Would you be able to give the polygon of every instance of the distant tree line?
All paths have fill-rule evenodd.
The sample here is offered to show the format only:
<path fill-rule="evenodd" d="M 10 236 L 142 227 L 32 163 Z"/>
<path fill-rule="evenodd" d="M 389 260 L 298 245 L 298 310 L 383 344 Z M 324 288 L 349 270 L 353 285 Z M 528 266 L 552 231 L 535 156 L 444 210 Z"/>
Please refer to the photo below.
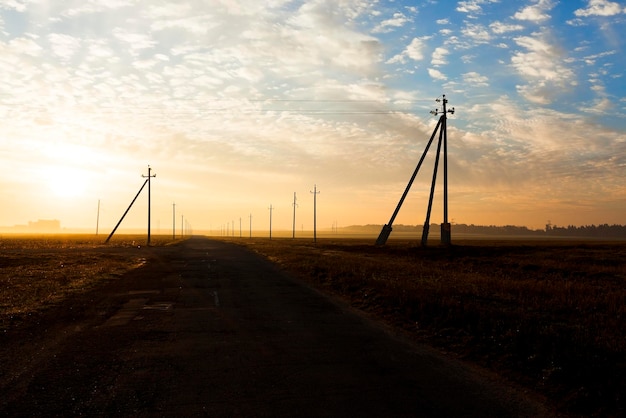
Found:
<path fill-rule="evenodd" d="M 607 238 L 626 238 L 626 225 L 609 224 L 577 226 L 570 225 L 566 227 L 561 227 L 554 225 L 548 224 L 545 229 L 530 229 L 524 226 L 515 226 L 511 225 L 499 226 L 491 225 L 487 226 L 470 224 L 453 224 L 452 229 L 453 233 L 502 236 L 505 235 L 513 235 L 543 237 L 576 237 Z M 383 225 L 374 225 L 371 224 L 362 226 L 350 226 L 341 229 L 348 231 L 368 233 L 379 233 Z M 424 229 L 421 225 L 405 225 L 399 224 L 393 226 L 393 231 L 400 232 L 412 232 L 420 235 Z M 431 224 L 430 231 L 439 231 L 439 225 L 437 224 Z"/>
<path fill-rule="evenodd" d="M 550 225 L 546 225 L 545 234 L 547 236 L 579 236 L 583 237 L 614 238 L 626 238 L 626 225 L 616 225 L 618 224 L 611 225 L 607 224 L 597 225 L 575 226 L 571 225 L 566 227 L 560 227 L 548 224 Z"/>

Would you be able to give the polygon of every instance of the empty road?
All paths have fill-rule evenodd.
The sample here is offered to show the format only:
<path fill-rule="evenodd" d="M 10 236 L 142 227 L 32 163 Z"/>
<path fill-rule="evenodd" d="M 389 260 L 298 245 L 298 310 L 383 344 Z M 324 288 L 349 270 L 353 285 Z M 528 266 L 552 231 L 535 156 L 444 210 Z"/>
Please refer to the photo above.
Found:
<path fill-rule="evenodd" d="M 109 416 L 156 417 L 166 416 L 259 417 L 536 417 L 546 413 L 539 405 L 530 401 L 497 380 L 424 347 L 408 341 L 279 271 L 274 265 L 240 246 L 197 237 L 173 246 L 125 250 L 144 252 L 147 264 L 82 296 L 77 296 L 24 329 L 10 331 L 1 339 L 0 416 Z"/>

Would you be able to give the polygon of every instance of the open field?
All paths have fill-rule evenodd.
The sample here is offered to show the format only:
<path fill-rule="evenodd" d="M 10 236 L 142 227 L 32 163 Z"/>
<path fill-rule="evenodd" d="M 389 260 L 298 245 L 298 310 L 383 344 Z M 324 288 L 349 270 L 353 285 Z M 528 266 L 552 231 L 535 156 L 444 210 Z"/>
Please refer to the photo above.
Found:
<path fill-rule="evenodd" d="M 103 244 L 107 236 L 83 235 L 19 235 L 7 234 L 0 237 L 0 329 L 6 329 L 17 324 L 38 311 L 59 303 L 71 293 L 85 291 L 104 281 L 118 277 L 128 270 L 141 266 L 145 261 L 139 248 L 146 243 L 146 236 L 123 235 L 114 236 L 108 244 Z M 152 238 L 152 245 L 164 245 L 172 242 L 171 237 L 157 236 Z M 119 251 L 119 249 L 137 248 L 137 251 Z"/>
<path fill-rule="evenodd" d="M 315 245 L 311 240 L 273 239 L 233 239 L 276 262 L 283 268 L 323 289 L 347 299 L 352 305 L 403 328 L 415 337 L 468 360 L 493 369 L 506 376 L 553 399 L 562 411 L 583 416 L 621 416 L 625 413 L 626 369 L 626 243 L 613 242 L 533 241 L 461 241 L 449 248 L 435 246 L 424 248 L 408 241 L 390 240 L 386 247 L 373 247 L 372 240 L 322 239 Z"/>
<path fill-rule="evenodd" d="M 454 355 L 489 368 L 554 400 L 562 411 L 583 416 L 621 416 L 625 415 L 626 368 L 626 242 L 481 240 L 456 241 L 453 247 L 418 247 L 416 241 L 396 239 L 379 249 L 368 239 L 321 238 L 315 245 L 311 239 L 221 238 L 246 246 L 276 262 L 285 270 L 323 290 L 340 296 L 356 307 L 403 329 L 413 337 Z M 28 320 L 38 311 L 59 304 L 73 293 L 86 291 L 145 263 L 145 236 L 119 235 L 105 246 L 104 236 L 82 235 L 67 236 L 53 235 L 23 237 L 5 235 L 0 238 L 0 328 L 6 330 Z M 152 245 L 167 245 L 173 242 L 170 236 L 153 236 Z"/>

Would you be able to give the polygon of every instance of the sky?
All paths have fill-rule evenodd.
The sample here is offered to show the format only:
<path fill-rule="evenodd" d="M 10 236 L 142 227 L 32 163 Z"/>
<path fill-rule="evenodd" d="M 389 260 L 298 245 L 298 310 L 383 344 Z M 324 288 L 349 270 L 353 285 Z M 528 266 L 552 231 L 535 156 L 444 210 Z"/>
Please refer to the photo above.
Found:
<path fill-rule="evenodd" d="M 541 229 L 550 221 L 553 225 L 626 224 L 626 59 L 623 36 L 626 31 L 626 1 L 599 0 L 430 0 L 420 1 L 314 0 L 142 0 L 0 0 L 0 185 L 2 192 L 0 225 L 9 226 L 44 219 L 59 219 L 63 227 L 108 230 L 115 226 L 151 171 L 150 187 L 152 231 L 171 232 L 174 219 L 198 230 L 221 230 L 226 224 L 267 231 L 271 212 L 273 229 L 292 230 L 296 192 L 296 230 L 312 230 L 315 212 L 318 229 L 388 222 L 439 119 L 429 112 L 441 109 L 443 94 L 455 111 L 447 117 L 449 222 L 480 225 L 515 225 Z M 394 224 L 424 224 L 436 149 L 433 145 Z M 146 186 L 121 227 L 142 227 L 147 224 L 148 195 Z M 443 221 L 441 172 L 439 172 L 431 222 Z"/>

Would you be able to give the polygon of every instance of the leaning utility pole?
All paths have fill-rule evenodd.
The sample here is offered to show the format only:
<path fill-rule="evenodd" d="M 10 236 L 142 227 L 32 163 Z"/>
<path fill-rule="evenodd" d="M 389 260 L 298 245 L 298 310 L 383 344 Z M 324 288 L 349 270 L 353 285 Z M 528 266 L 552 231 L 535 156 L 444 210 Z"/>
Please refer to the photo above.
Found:
<path fill-rule="evenodd" d="M 151 236 L 151 191 L 150 182 L 151 178 L 156 177 L 156 174 L 152 175 L 151 174 L 151 169 L 149 165 L 148 166 L 148 175 L 146 176 L 142 175 L 143 178 L 147 178 L 148 186 L 148 223 L 147 234 L 148 232 L 147 241 L 147 245 L 150 246 Z"/>
<path fill-rule="evenodd" d="M 105 241 L 105 243 L 108 243 L 125 217 L 128 212 L 138 197 L 145 186 L 148 182 L 148 179 L 146 179 L 136 195 L 131 202 L 129 206 L 124 213 L 110 234 Z"/>
<path fill-rule="evenodd" d="M 388 223 L 384 225 L 375 244 L 381 246 L 385 244 L 392 230 L 392 225 L 405 199 L 422 164 L 438 131 L 439 131 L 439 137 L 435 165 L 434 167 L 426 219 L 422 236 L 422 245 L 426 246 L 430 224 L 430 216 L 436 181 L 440 152 L 443 145 L 444 153 L 444 218 L 441 227 L 441 243 L 448 246 L 451 242 L 451 232 L 450 223 L 448 223 L 448 187 L 447 183 L 448 179 L 447 174 L 447 113 L 454 114 L 454 108 L 448 110 L 447 105 L 448 101 L 443 94 L 443 100 L 437 99 L 437 103 L 443 101 L 443 111 L 437 110 L 430 112 L 434 115 L 441 115 L 435 128 L 419 161 L 399 202 Z"/>
<path fill-rule="evenodd" d="M 320 192 L 316 190 L 316 185 L 314 185 L 314 191 L 310 191 L 314 196 L 314 241 L 316 244 L 316 197 Z"/>

